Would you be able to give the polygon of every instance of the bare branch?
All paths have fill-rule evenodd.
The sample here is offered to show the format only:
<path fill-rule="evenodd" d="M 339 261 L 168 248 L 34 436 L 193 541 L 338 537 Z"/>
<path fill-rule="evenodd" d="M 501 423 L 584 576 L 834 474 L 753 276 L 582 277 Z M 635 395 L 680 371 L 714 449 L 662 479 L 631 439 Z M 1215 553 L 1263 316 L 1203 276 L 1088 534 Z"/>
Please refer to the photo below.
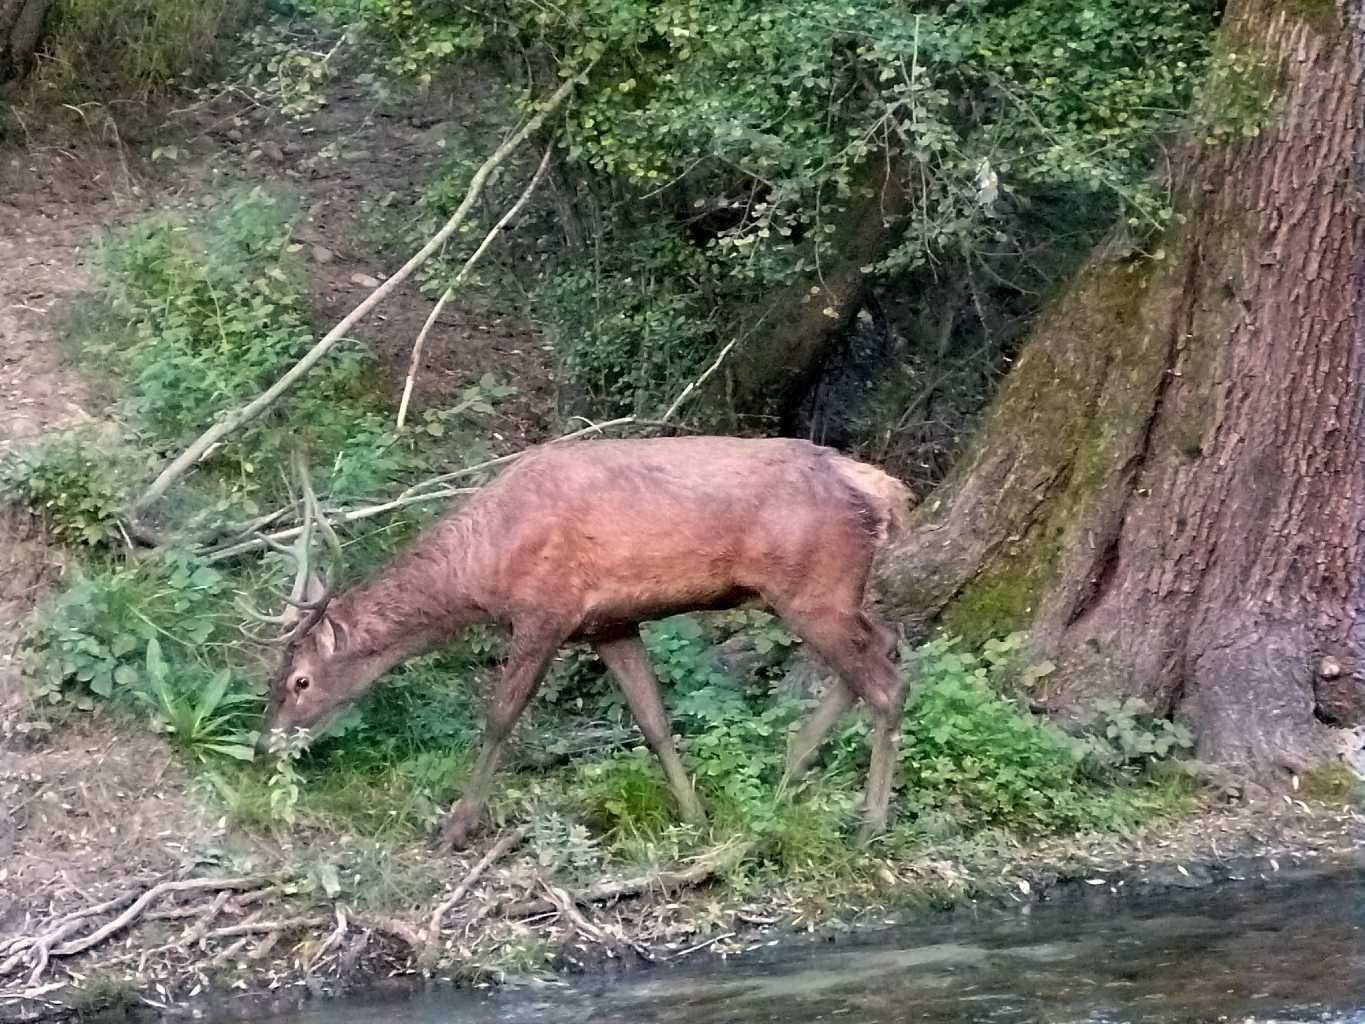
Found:
<path fill-rule="evenodd" d="M 547 146 L 537 170 L 516 201 L 489 230 L 479 246 L 467 260 L 440 297 L 419 332 L 414 345 L 396 419 L 396 428 L 401 431 L 404 426 L 409 404 L 427 335 L 454 292 L 465 280 L 506 226 L 520 213 L 544 178 L 549 168 L 553 150 L 553 146 Z"/>
<path fill-rule="evenodd" d="M 466 896 L 487 870 L 504 857 L 507 852 L 526 838 L 526 825 L 514 829 L 498 840 L 470 871 L 445 901 L 431 912 L 431 921 L 427 926 L 427 945 L 432 946 L 441 938 L 441 923 L 445 918 L 446 913 Z"/>
<path fill-rule="evenodd" d="M 308 372 L 348 331 L 422 265 L 463 224 L 493 172 L 567 99 L 590 66 L 581 72 L 572 72 L 530 119 L 498 147 L 474 173 L 464 199 L 446 223 L 419 251 L 316 343 L 294 366 L 261 395 L 218 420 L 163 469 L 150 486 L 129 508 L 129 518 L 134 522 L 217 443 L 261 414 Z"/>

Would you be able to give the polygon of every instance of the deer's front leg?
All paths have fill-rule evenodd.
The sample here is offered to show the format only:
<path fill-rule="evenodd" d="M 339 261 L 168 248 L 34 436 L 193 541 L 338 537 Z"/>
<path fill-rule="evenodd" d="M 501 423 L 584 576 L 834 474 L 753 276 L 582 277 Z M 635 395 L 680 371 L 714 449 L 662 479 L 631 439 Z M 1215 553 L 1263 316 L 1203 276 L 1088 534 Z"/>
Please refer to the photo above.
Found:
<path fill-rule="evenodd" d="M 462 849 L 478 824 L 505 745 L 513 729 L 537 689 L 548 663 L 566 634 L 560 631 L 540 628 L 514 631 L 509 658 L 502 674 L 488 702 L 482 749 L 461 798 L 445 819 L 441 834 L 441 845 L 449 850 Z"/>

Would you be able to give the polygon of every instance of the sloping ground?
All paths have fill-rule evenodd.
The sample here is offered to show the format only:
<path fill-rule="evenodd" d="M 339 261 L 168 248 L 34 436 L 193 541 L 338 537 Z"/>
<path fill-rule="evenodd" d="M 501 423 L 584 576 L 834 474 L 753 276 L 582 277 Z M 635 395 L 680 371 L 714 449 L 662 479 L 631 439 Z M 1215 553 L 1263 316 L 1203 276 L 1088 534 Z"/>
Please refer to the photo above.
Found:
<path fill-rule="evenodd" d="M 155 208 L 209 201 L 234 182 L 282 184 L 301 204 L 299 240 L 307 246 L 315 320 L 328 327 L 368 292 L 364 277 L 379 277 L 407 254 L 381 253 L 370 210 L 386 194 L 401 207 L 430 175 L 444 121 L 429 110 L 409 107 L 403 118 L 377 111 L 363 98 L 338 93 L 304 132 L 249 99 L 228 93 L 179 113 L 158 130 L 182 141 L 184 155 L 173 165 L 139 159 L 150 151 L 87 114 L 65 126 L 57 117 L 23 149 L 0 152 L 0 454 L 79 421 L 95 421 L 107 397 L 62 359 L 57 337 L 72 300 L 90 284 L 87 257 L 100 230 L 122 225 Z M 224 825 L 189 788 L 187 776 L 165 744 L 150 732 L 96 714 L 50 733 L 26 707 L 17 654 L 25 617 L 64 571 L 61 549 L 48 544 L 42 519 L 0 507 L 0 938 L 24 934 L 34 922 L 108 892 L 134 890 L 175 874 L 192 873 L 224 843 Z M 499 448 L 522 447 L 545 432 L 536 411 L 552 407 L 551 386 L 537 338 L 524 323 L 494 310 L 467 310 L 451 306 L 429 339 L 415 403 L 437 402 L 489 372 L 521 389 L 496 420 Z M 357 333 L 380 354 L 384 393 L 399 394 L 410 346 L 431 305 L 412 285 L 395 294 Z"/>

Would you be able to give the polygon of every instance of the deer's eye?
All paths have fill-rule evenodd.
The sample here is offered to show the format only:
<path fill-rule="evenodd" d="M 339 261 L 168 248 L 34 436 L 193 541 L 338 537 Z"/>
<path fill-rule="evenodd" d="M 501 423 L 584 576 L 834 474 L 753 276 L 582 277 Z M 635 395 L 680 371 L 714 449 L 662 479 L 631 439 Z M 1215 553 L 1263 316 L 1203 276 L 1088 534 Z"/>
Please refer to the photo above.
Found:
<path fill-rule="evenodd" d="M 301 675 L 295 678 L 293 685 L 295 692 L 302 692 L 308 689 L 311 684 L 309 677 Z"/>

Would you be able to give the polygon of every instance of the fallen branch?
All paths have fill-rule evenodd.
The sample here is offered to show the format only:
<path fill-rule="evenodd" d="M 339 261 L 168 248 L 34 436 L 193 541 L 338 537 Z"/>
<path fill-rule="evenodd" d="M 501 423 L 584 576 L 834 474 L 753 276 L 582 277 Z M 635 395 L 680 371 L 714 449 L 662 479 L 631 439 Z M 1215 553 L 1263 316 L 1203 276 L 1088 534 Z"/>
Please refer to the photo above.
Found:
<path fill-rule="evenodd" d="M 137 921 L 154 902 L 170 893 L 216 890 L 238 890 L 255 888 L 263 884 L 262 879 L 247 877 L 213 879 L 193 879 L 158 883 L 134 899 L 131 893 L 64 916 L 42 933 L 13 940 L 7 947 L 12 953 L 0 966 L 0 975 L 8 974 L 26 960 L 33 964 L 29 984 L 36 985 L 51 957 L 72 956 L 91 948 Z M 87 918 L 126 906 L 116 917 L 79 939 L 61 942 Z"/>
<path fill-rule="evenodd" d="M 573 929 L 586 939 L 604 945 L 615 945 L 604 932 L 586 918 L 584 914 L 578 910 L 574 896 L 564 889 L 552 886 L 542 880 L 541 885 L 548 901 L 570 925 Z"/>
<path fill-rule="evenodd" d="M 342 908 L 338 905 L 334 910 L 336 917 L 336 928 L 307 962 L 305 970 L 309 972 L 334 948 L 341 942 L 348 930 L 348 921 Z"/>
<path fill-rule="evenodd" d="M 553 146 L 547 146 L 537 170 L 517 200 L 489 230 L 480 244 L 441 295 L 419 332 L 415 341 L 396 419 L 396 429 L 403 430 L 409 404 L 427 335 L 446 304 L 504 229 L 522 210 L 544 178 L 549 168 L 553 150 Z"/>
<path fill-rule="evenodd" d="M 411 485 L 390 501 L 350 510 L 339 510 L 328 513 L 336 525 L 363 520 L 411 505 L 471 493 L 478 488 L 451 488 L 447 485 L 511 463 L 525 456 L 531 448 L 490 459 L 425 479 Z M 675 426 L 670 421 L 705 382 L 718 370 L 740 339 L 736 337 L 724 345 L 707 369 L 681 391 L 660 419 L 649 419 L 631 415 L 595 423 L 547 441 L 546 445 L 562 444 L 627 426 Z M 294 539 L 302 532 L 303 526 L 293 526 L 267 534 L 258 533 L 254 537 L 199 551 L 208 562 L 221 561 Z M 253 521 L 249 527 L 262 522 L 276 522 L 291 511 L 291 507 L 285 507 Z"/>
<path fill-rule="evenodd" d="M 572 73 L 526 123 L 498 147 L 475 172 L 463 200 L 445 224 L 413 257 L 369 295 L 309 350 L 298 362 L 257 398 L 225 415 L 205 431 L 161 471 L 149 487 L 128 509 L 128 518 L 133 524 L 218 442 L 261 414 L 301 378 L 358 322 L 394 290 L 446 242 L 449 237 L 462 225 L 493 172 L 531 135 L 536 132 L 573 91 L 585 71 Z"/>
<path fill-rule="evenodd" d="M 413 495 L 407 495 L 382 503 L 349 510 L 339 510 L 329 515 L 335 526 L 372 518 L 410 505 L 473 493 L 474 488 L 444 488 L 439 490 Z M 268 534 L 259 534 L 253 538 L 202 552 L 202 557 L 209 563 L 225 560 L 239 555 L 271 546 L 271 542 L 279 543 L 296 538 L 305 527 L 301 525 L 287 528 Z"/>
<path fill-rule="evenodd" d="M 419 966 L 429 967 L 434 963 L 439 951 L 439 943 L 444 916 L 466 897 L 472 887 L 489 868 L 523 840 L 527 832 L 527 826 L 520 826 L 503 835 L 470 870 L 448 898 L 432 911 L 426 934 L 424 946 L 419 957 Z"/>
<path fill-rule="evenodd" d="M 667 891 L 693 887 L 708 881 L 723 870 L 739 862 L 748 851 L 749 843 L 739 843 L 718 848 L 698 858 L 685 868 L 655 872 L 623 879 L 601 882 L 569 894 L 577 905 L 609 902 L 654 891 Z M 509 917 L 521 918 L 560 910 L 558 903 L 543 899 L 522 901 L 507 908 L 506 913 Z"/>

